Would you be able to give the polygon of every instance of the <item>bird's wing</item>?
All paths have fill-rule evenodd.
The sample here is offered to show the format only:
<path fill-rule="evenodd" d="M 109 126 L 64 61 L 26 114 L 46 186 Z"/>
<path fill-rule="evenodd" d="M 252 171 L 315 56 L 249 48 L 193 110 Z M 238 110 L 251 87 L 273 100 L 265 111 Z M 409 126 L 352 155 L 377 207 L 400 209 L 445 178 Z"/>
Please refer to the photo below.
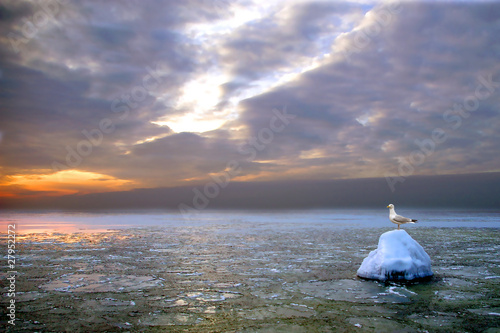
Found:
<path fill-rule="evenodd" d="M 393 219 L 394 219 L 394 221 L 402 223 L 408 222 L 412 222 L 412 219 L 404 217 L 399 215 L 395 215 Z"/>

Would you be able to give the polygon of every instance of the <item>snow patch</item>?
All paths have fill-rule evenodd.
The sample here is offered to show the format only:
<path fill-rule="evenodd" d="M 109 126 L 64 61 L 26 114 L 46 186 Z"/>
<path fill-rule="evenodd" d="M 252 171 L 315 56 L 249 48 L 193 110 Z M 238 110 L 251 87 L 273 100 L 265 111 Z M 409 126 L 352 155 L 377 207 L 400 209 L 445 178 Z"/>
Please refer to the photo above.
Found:
<path fill-rule="evenodd" d="M 378 248 L 370 253 L 363 261 L 357 273 L 359 277 L 383 281 L 390 280 L 412 280 L 432 276 L 431 261 L 429 256 L 418 242 L 417 242 L 404 230 L 394 230 L 382 234 L 379 239 Z"/>

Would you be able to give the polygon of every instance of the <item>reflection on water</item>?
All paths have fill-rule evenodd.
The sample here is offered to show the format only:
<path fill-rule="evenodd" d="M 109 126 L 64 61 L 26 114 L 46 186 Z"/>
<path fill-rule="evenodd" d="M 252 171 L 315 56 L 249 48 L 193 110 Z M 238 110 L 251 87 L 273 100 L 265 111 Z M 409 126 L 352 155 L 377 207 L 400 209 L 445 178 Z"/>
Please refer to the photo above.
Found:
<path fill-rule="evenodd" d="M 72 223 L 56 221 L 33 221 L 30 219 L 20 219 L 15 221 L 17 234 L 48 233 L 65 233 L 88 232 L 104 232 L 110 230 L 105 228 L 99 228 L 95 226 L 87 226 L 77 223 Z M 0 225 L 4 231 L 6 229 L 8 224 L 12 224 L 12 222 L 3 223 L 3 220 Z"/>

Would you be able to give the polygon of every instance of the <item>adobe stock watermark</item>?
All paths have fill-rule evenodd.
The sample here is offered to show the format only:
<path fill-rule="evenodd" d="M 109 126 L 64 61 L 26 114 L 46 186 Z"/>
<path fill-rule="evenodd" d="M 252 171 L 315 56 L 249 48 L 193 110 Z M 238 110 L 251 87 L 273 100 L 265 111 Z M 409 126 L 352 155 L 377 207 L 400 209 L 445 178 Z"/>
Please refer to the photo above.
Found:
<path fill-rule="evenodd" d="M 109 135 L 115 131 L 115 125 L 116 121 L 109 117 L 104 117 L 97 123 L 95 128 L 89 130 L 85 129 L 81 131 L 83 138 L 74 146 L 66 145 L 65 148 L 67 153 L 63 162 L 57 161 L 52 161 L 52 168 L 54 172 L 75 168 L 83 162 L 84 158 L 92 154 L 94 147 L 98 147 L 103 142 L 105 134 Z M 131 111 L 140 107 L 149 95 L 163 83 L 162 75 L 164 71 L 161 64 L 157 63 L 155 68 L 146 67 L 147 74 L 144 75 L 140 84 L 138 84 L 125 93 L 113 100 L 110 106 L 110 110 L 114 113 L 118 115 L 120 120 L 125 120 L 129 115 Z"/>
<path fill-rule="evenodd" d="M 418 148 L 412 151 L 407 157 L 399 158 L 397 172 L 389 173 L 385 173 L 385 179 L 392 193 L 396 190 L 396 184 L 404 182 L 406 178 L 414 174 L 415 168 L 421 165 L 435 152 L 438 145 L 444 143 L 448 137 L 447 131 L 455 131 L 461 127 L 463 123 L 463 119 L 469 118 L 471 114 L 479 109 L 480 102 L 490 98 L 493 94 L 500 86 L 500 82 L 493 81 L 493 76 L 490 74 L 485 77 L 480 75 L 477 79 L 479 82 L 475 89 L 474 93 L 465 97 L 461 103 L 455 103 L 452 108 L 448 109 L 443 113 L 442 118 L 450 127 L 448 130 L 438 127 L 432 131 L 430 137 L 422 140 L 415 139 L 414 142 Z"/>
<path fill-rule="evenodd" d="M 227 162 L 225 170 L 220 174 L 214 176 L 210 176 L 211 180 L 201 187 L 197 187 L 193 189 L 192 207 L 185 203 L 179 203 L 178 208 L 185 219 L 189 219 L 201 211 L 209 206 L 210 200 L 215 199 L 221 193 L 221 189 L 225 189 L 233 178 L 241 174 L 243 170 L 239 161 L 235 160 L 231 160 Z M 242 145 L 238 149 L 239 153 L 247 156 L 246 161 L 250 162 L 255 160 L 259 152 L 265 149 L 268 145 L 272 143 L 277 133 L 281 133 L 297 115 L 288 114 L 285 106 L 281 111 L 277 109 L 272 110 L 273 115 L 270 119 L 267 127 L 260 129 L 256 136 L 249 139 L 248 142 Z"/>
<path fill-rule="evenodd" d="M 59 25 L 57 15 L 61 13 L 62 6 L 69 2 L 67 0 L 44 0 L 35 2 L 38 4 L 39 8 L 34 14 L 28 17 L 24 17 L 21 21 L 23 22 L 16 27 L 16 32 L 11 31 L 6 35 L 14 52 L 17 54 L 22 51 L 20 49 L 21 44 L 26 44 L 36 37 L 42 30 L 47 28 L 51 24 Z"/>
<path fill-rule="evenodd" d="M 6 314 L 8 318 L 8 324 L 15 326 L 16 316 L 16 276 L 17 278 L 16 261 L 17 258 L 16 253 L 16 223 L 8 224 L 7 230 L 8 234 L 7 235 L 8 240 L 7 251 L 7 255 L 3 258 L 7 258 L 7 269 L 10 269 L 7 272 L 7 283 L 6 290 L 7 288 L 8 305 L 6 308 L 7 311 Z"/>
<path fill-rule="evenodd" d="M 352 42 L 349 46 L 342 49 L 341 52 L 349 64 L 353 53 L 359 53 L 369 45 L 372 41 L 372 39 L 379 35 L 383 29 L 390 25 L 393 22 L 395 15 L 399 14 L 401 10 L 401 1 L 392 1 L 382 8 L 376 10 L 372 10 L 369 14 L 374 16 L 372 23 L 367 26 L 353 32 Z"/>

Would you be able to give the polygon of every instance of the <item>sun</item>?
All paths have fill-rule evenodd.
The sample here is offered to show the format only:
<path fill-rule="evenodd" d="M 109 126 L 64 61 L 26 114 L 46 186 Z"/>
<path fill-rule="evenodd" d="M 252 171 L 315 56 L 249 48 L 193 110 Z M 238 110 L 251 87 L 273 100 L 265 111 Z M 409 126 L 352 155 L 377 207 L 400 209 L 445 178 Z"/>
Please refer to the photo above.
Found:
<path fill-rule="evenodd" d="M 177 107 L 181 108 L 185 106 L 191 106 L 196 113 L 201 113 L 215 106 L 219 101 L 221 95 L 221 91 L 219 86 L 223 83 L 221 78 L 204 76 L 205 77 L 198 78 L 185 84 L 182 90 L 182 94 L 177 103 Z"/>
<path fill-rule="evenodd" d="M 218 110 L 217 105 L 220 101 L 222 93 L 221 86 L 227 80 L 223 75 L 211 74 L 207 74 L 186 83 L 181 90 L 182 93 L 175 103 L 174 108 L 178 110 L 187 110 L 181 115 L 167 116 L 152 123 L 161 126 L 167 126 L 175 132 L 196 132 L 201 133 L 217 129 L 223 125 L 228 119 L 228 113 L 224 110 Z"/>

